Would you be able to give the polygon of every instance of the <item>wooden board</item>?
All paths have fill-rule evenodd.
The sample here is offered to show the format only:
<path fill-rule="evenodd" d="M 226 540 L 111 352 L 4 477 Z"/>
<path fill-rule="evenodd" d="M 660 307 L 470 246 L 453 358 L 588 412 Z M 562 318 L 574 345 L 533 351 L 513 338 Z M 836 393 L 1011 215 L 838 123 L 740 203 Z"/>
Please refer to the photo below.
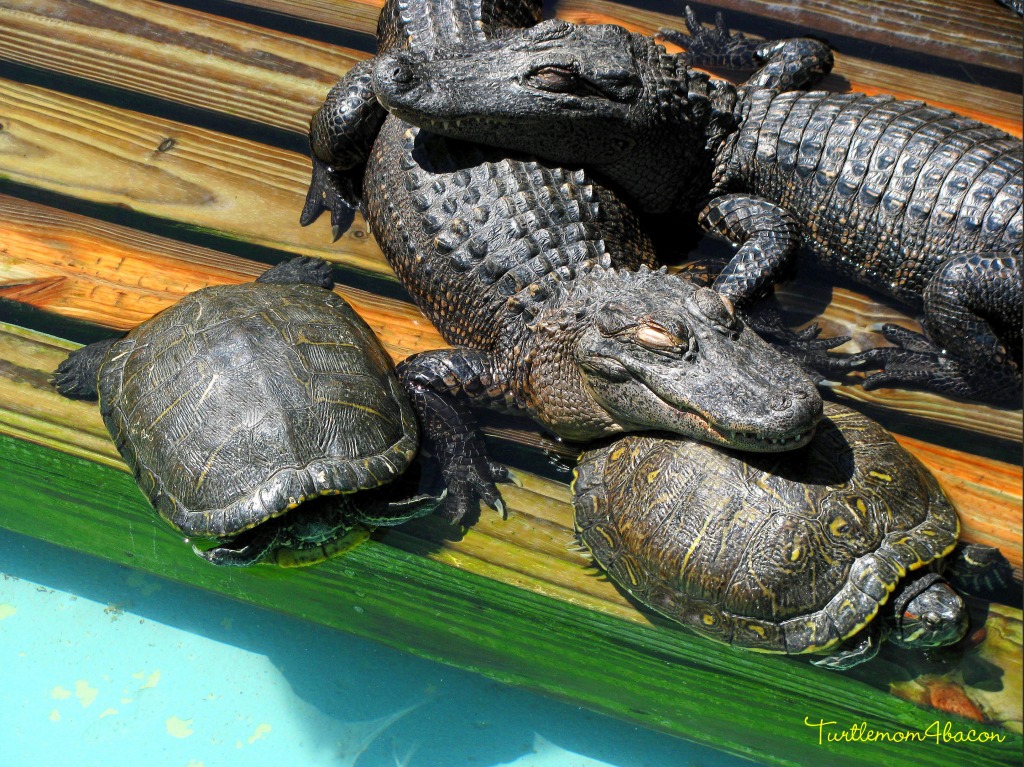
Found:
<path fill-rule="evenodd" d="M 376 330 L 395 359 L 443 344 L 436 332 L 406 299 L 361 220 L 337 243 L 331 244 L 326 221 L 303 230 L 296 224 L 309 173 L 303 135 L 310 115 L 337 76 L 369 53 L 380 1 L 258 0 L 217 4 L 215 14 L 151 0 L 0 0 L 0 323 L 0 366 L 0 525 L 153 572 L 298 615 L 772 764 L 831 763 L 1002 764 L 1019 762 L 1021 740 L 996 724 L 1020 731 L 1019 662 L 996 693 L 966 685 L 956 670 L 937 675 L 932 669 L 889 686 L 888 666 L 876 666 L 874 682 L 821 672 L 800 661 L 744 653 L 705 642 L 637 608 L 572 550 L 570 495 L 562 472 L 537 475 L 539 450 L 571 462 L 573 447 L 551 442 L 524 421 L 486 421 L 491 445 L 510 460 L 524 487 L 504 491 L 512 511 L 507 521 L 487 512 L 464 536 L 433 519 L 383 533 L 349 557 L 287 576 L 262 569 L 226 576 L 201 562 L 148 510 L 103 429 L 95 407 L 62 399 L 48 385 L 48 375 L 81 334 L 96 336 L 127 329 L 201 286 L 249 280 L 271 263 L 296 254 L 324 256 L 339 266 L 340 290 Z M 814 2 L 778 3 L 721 3 L 737 15 L 733 26 L 751 34 L 785 25 L 848 41 L 828 87 L 892 93 L 949 105 L 1020 135 L 1021 90 L 1004 86 L 1005 73 L 1020 75 L 1019 22 L 989 0 L 969 0 L 955 11 L 968 35 L 950 23 L 950 10 L 924 0 L 896 3 Z M 843 385 L 835 393 L 880 419 L 935 472 L 964 518 L 965 538 L 1000 545 L 1021 575 L 1021 412 L 950 401 L 936 396 Z M 780 291 L 787 309 L 808 320 L 823 311 L 826 333 L 854 335 L 851 349 L 879 342 L 865 327 L 884 320 L 915 326 L 901 309 L 854 290 L 796 283 Z M 1004 743 L 943 745 L 843 744 L 821 751 L 800 717 L 866 721 L 879 729 L 923 728 L 936 718 L 964 731 L 972 726 L 1006 735 Z M 616 22 L 647 33 L 679 23 L 671 14 L 594 0 L 561 0 L 556 13 L 577 22 Z M 1020 610 L 997 608 L 986 629 L 1015 637 L 1019 655 Z M 966 76 L 947 66 L 925 71 L 937 61 L 962 62 Z M 988 640 L 970 652 L 980 656 L 996 645 Z M 324 42 L 336 26 L 338 46 Z"/>

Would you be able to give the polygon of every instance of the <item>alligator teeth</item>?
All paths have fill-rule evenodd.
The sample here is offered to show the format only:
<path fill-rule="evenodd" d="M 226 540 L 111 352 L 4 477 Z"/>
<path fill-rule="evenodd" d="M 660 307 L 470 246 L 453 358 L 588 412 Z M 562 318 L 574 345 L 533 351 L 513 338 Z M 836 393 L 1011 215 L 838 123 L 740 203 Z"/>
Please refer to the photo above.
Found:
<path fill-rule="evenodd" d="M 753 432 L 742 432 L 730 431 L 729 435 L 732 441 L 745 440 L 743 441 L 754 442 L 767 443 L 775 445 L 784 445 L 788 443 L 800 441 L 806 437 L 809 432 L 802 432 L 793 436 L 777 438 L 771 438 L 759 433 Z"/>

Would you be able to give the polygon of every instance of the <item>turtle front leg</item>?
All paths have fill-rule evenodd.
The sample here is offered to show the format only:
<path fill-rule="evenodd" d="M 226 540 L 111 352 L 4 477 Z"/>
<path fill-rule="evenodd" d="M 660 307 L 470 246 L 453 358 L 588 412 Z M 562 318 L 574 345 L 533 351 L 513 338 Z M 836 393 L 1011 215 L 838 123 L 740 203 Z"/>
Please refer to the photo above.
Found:
<path fill-rule="evenodd" d="M 486 406 L 503 406 L 508 386 L 494 373 L 491 356 L 480 350 L 458 347 L 413 354 L 397 366 L 398 375 L 409 394 L 420 419 L 423 440 L 430 446 L 439 464 L 447 489 L 443 515 L 456 524 L 477 507 L 478 499 L 505 515 L 504 505 L 495 483 L 510 480 L 508 469 L 488 460 L 485 447 L 476 422 L 464 401 Z"/>
<path fill-rule="evenodd" d="M 853 638 L 857 641 L 844 643 L 839 651 L 817 660 L 812 661 L 813 665 L 831 670 L 847 670 L 870 660 L 877 655 L 884 637 L 879 621 L 875 620 Z"/>
<path fill-rule="evenodd" d="M 121 339 L 104 340 L 90 344 L 72 352 L 54 371 L 51 381 L 58 392 L 65 397 L 76 399 L 94 400 L 98 398 L 98 377 L 100 368 L 111 347 Z"/>
<path fill-rule="evenodd" d="M 371 76 L 374 60 L 370 59 L 356 65 L 331 89 L 324 103 L 310 121 L 309 143 L 313 167 L 310 185 L 300 218 L 300 225 L 306 226 L 312 223 L 325 211 L 330 211 L 333 237 L 336 241 L 351 225 L 362 194 L 362 175 L 371 147 L 387 114 L 377 100 L 371 85 Z"/>
<path fill-rule="evenodd" d="M 691 66 L 723 68 L 733 70 L 757 69 L 756 73 L 743 84 L 745 88 L 770 89 L 781 92 L 812 87 L 832 70 L 834 59 L 830 47 L 827 43 L 811 38 L 796 38 L 766 41 L 750 41 L 741 33 L 730 33 L 720 12 L 716 14 L 714 29 L 707 29 L 700 23 L 692 9 L 688 5 L 685 10 L 685 21 L 689 34 L 677 30 L 660 29 L 659 36 L 686 49 L 686 60 Z"/>
<path fill-rule="evenodd" d="M 324 288 L 329 290 L 334 288 L 331 266 L 328 262 L 320 258 L 300 256 L 280 263 L 266 271 L 256 278 L 255 282 L 266 284 L 306 284 Z"/>
<path fill-rule="evenodd" d="M 882 326 L 881 332 L 895 347 L 872 350 L 885 369 L 868 377 L 864 383 L 865 390 L 889 386 L 908 386 L 997 405 L 1020 407 L 1022 391 L 1022 281 L 1020 255 L 960 255 L 945 262 L 926 287 L 924 293 L 924 335 L 893 325 Z"/>

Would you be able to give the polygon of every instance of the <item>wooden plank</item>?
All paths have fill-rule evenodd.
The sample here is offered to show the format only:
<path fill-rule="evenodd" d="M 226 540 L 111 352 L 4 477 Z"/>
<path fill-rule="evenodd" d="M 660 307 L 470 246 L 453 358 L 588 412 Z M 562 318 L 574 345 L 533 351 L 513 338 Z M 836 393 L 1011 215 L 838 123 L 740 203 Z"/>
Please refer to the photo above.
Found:
<path fill-rule="evenodd" d="M 1007 9 L 992 8 L 992 0 L 962 0 L 954 5 L 925 0 L 876 1 L 867 4 L 859 0 L 803 0 L 781 3 L 776 0 L 717 0 L 713 3 L 692 3 L 701 10 L 711 6 L 727 14 L 731 11 L 787 23 L 800 30 L 851 37 L 941 57 L 1020 73 L 1020 21 Z M 374 35 L 382 0 L 349 0 L 343 4 L 332 0 L 234 0 L 238 3 Z M 575 13 L 596 12 L 611 18 L 644 19 L 646 11 L 627 2 L 617 3 L 600 0 L 554 0 L 555 15 L 572 20 Z M 656 26 L 681 27 L 680 16 L 663 15 Z"/>
<path fill-rule="evenodd" d="M 0 253 L 0 297 L 15 299 L 64 316 L 123 330 L 130 328 L 197 288 L 220 282 L 249 280 L 265 267 L 194 246 L 0 195 L 0 224 L 6 229 L 6 249 Z M 939 396 L 899 390 L 864 391 L 854 385 L 840 388 L 845 397 L 914 412 L 926 419 L 947 423 L 978 433 L 1019 441 L 1022 429 L 1021 412 L 955 402 Z M 397 358 L 444 345 L 439 335 L 415 308 L 403 302 L 346 289 L 342 291 L 367 320 Z M 834 336 L 848 332 L 855 336 L 854 346 L 873 343 L 866 332 L 856 329 L 867 322 L 908 320 L 893 310 L 873 304 L 857 294 L 843 292 L 834 296 L 826 317 L 827 331 Z M 782 296 L 790 306 L 809 301 L 811 292 L 799 285 Z"/>
<path fill-rule="evenodd" d="M 120 206 L 148 215 L 293 254 L 316 256 L 370 272 L 391 274 L 360 217 L 338 245 L 333 245 L 323 227 L 300 228 L 297 223 L 309 178 L 309 160 L 299 154 L 174 121 L 144 115 L 38 87 L 0 80 L 0 175 L 17 182 L 93 202 Z"/>
<path fill-rule="evenodd" d="M 992 7 L 995 0 L 961 0 L 954 4 L 923 0 L 878 1 L 867 3 L 856 0 L 799 0 L 795 2 L 779 2 L 775 0 L 717 0 L 713 2 L 691 3 L 703 21 L 712 23 L 714 11 L 721 10 L 730 28 L 740 28 L 739 13 L 790 25 L 800 34 L 811 33 L 821 37 L 843 36 L 928 55 L 1017 73 L 1021 72 L 1020 43 L 1021 23 L 1009 10 Z M 573 20 L 576 14 L 596 13 L 614 18 L 627 17 L 648 22 L 642 10 L 606 0 L 557 0 L 557 15 Z M 681 28 L 681 19 L 669 14 L 651 14 L 659 27 Z M 743 29 L 748 34 L 757 30 Z"/>
<path fill-rule="evenodd" d="M 820 85 L 824 90 L 862 92 L 870 94 L 888 93 L 903 99 L 922 100 L 996 126 L 1016 136 L 1021 136 L 1021 113 L 1024 102 L 1021 92 L 1009 92 L 976 83 L 967 86 L 962 82 L 924 72 L 908 72 L 895 66 L 845 55 L 838 52 L 833 73 Z M 560 0 L 558 16 L 577 23 L 613 23 L 643 34 L 656 34 L 662 27 L 679 28 L 679 18 L 671 15 L 628 8 L 602 0 Z M 751 39 L 763 39 L 756 30 L 743 30 Z M 1020 54 L 1019 47 L 1016 51 L 1019 71 Z M 707 23 L 713 20 L 708 18 L 701 20 Z M 812 26 L 808 31 L 818 31 Z"/>
<path fill-rule="evenodd" d="M 518 685 L 529 687 L 670 733 L 773 764 L 810 764 L 821 758 L 820 748 L 803 717 L 853 724 L 868 720 L 877 729 L 924 731 L 936 721 L 960 732 L 969 728 L 998 737 L 992 744 L 944 743 L 941 753 L 931 744 L 873 743 L 871 758 L 904 765 L 933 765 L 968 760 L 977 765 L 1003 764 L 1021 749 L 1020 736 L 911 705 L 862 683 L 821 672 L 795 660 L 733 650 L 663 625 L 642 625 L 466 572 L 452 578 L 452 568 L 430 557 L 431 541 L 389 529 L 343 558 L 295 573 L 260 567 L 227 573 L 202 563 L 176 537 L 160 526 L 126 473 L 0 434 L 0 450 L 6 457 L 7 470 L 0 478 L 0 526 L 194 585 L 296 615 Z M 863 764 L 864 743 L 829 743 L 830 764 Z M 779 706 L 777 683 L 785 678 L 785 706 Z"/>
<path fill-rule="evenodd" d="M 292 131 L 305 136 L 311 116 L 340 75 L 366 54 L 150 0 L 133 0 L 130 4 L 116 0 L 1 0 L 0 5 L 0 58 Z"/>
<path fill-rule="evenodd" d="M 266 269 L 267 265 L 143 232 L 0 194 L 0 225 L 5 233 L 5 249 L 0 252 L 0 297 L 16 300 L 60 315 L 120 330 L 130 329 L 193 291 L 206 286 L 249 281 Z M 444 345 L 440 335 L 413 304 L 346 287 L 340 291 L 380 336 L 395 359 Z"/>
<path fill-rule="evenodd" d="M 60 397 L 49 385 L 47 378 L 74 345 L 0 322 L 0 432 L 125 470 L 103 426 L 96 406 Z M 526 486 L 502 486 L 512 512 L 507 523 L 485 508 L 473 529 L 487 542 L 487 567 L 507 567 L 510 562 L 529 561 L 533 580 L 563 589 L 561 597 L 573 602 L 593 595 L 593 579 L 585 577 L 578 567 L 584 560 L 564 548 L 572 539 L 572 517 L 569 488 L 564 484 L 535 477 L 518 466 L 512 466 Z M 999 546 L 1020 574 L 1022 562 L 1020 507 L 1022 478 L 1020 467 L 951 450 L 940 450 L 920 440 L 898 436 L 936 475 L 956 505 L 962 519 L 964 539 Z M 440 543 L 453 564 L 481 554 L 464 540 Z M 605 612 L 612 605 L 619 616 L 633 612 L 621 597 L 611 597 L 607 590 L 602 592 Z M 233 283 L 250 276 L 235 274 L 224 280 L 213 277 L 209 284 Z M 387 327 L 380 334 L 386 345 L 395 350 Z M 574 460 L 575 450 L 563 446 L 562 453 L 567 461 Z M 535 555 L 559 560 L 557 568 L 552 560 L 535 561 Z M 520 439 L 516 432 L 504 432 L 503 438 Z M 539 592 L 552 595 L 547 586 Z M 550 546 L 552 534 L 558 543 Z"/>

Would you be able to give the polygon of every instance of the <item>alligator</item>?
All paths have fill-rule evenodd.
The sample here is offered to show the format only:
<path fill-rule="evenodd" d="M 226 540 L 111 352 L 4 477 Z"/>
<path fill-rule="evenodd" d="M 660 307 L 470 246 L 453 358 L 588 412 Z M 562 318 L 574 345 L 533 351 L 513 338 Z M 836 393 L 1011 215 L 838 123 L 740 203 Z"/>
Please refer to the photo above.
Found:
<path fill-rule="evenodd" d="M 652 245 L 629 205 L 588 171 L 437 135 L 384 113 L 370 85 L 375 59 L 354 68 L 334 88 L 311 122 L 312 181 L 300 223 L 307 224 L 329 210 L 335 237 L 349 224 L 357 204 L 402 284 L 452 347 L 414 354 L 397 368 L 421 419 L 425 443 L 438 461 L 448 492 L 444 515 L 456 522 L 479 509 L 479 500 L 504 512 L 496 482 L 509 479 L 507 469 L 489 461 L 470 406 L 484 406 L 527 415 L 559 439 L 586 441 L 625 431 L 664 430 L 742 449 L 777 452 L 807 444 L 823 410 L 815 384 L 796 363 L 761 340 L 715 291 L 656 269 Z M 527 0 L 388 0 L 378 26 L 379 56 L 400 49 L 427 60 L 449 47 L 475 45 L 511 33 L 501 26 L 536 24 L 541 4 Z"/>
<path fill-rule="evenodd" d="M 833 59 L 828 44 L 808 38 L 759 43 L 729 33 L 719 13 L 713 30 L 703 27 L 688 7 L 685 33 L 662 30 L 661 35 L 687 50 L 671 55 L 654 39 L 610 25 L 579 26 L 556 20 L 469 46 L 450 48 L 425 61 L 410 51 L 397 50 L 376 60 L 372 85 L 381 103 L 396 117 L 441 135 L 529 153 L 558 163 L 582 165 L 620 194 L 639 213 L 666 213 L 724 237 L 739 248 L 712 285 L 741 309 L 769 292 L 799 252 L 922 313 L 924 335 L 892 324 L 879 328 L 891 345 L 864 353 L 880 370 L 865 377 L 863 387 L 907 386 L 1000 405 L 1021 406 L 1022 142 L 1000 130 L 925 103 L 880 96 L 807 90 L 831 70 Z M 694 66 L 760 69 L 738 87 L 694 70 Z"/>

